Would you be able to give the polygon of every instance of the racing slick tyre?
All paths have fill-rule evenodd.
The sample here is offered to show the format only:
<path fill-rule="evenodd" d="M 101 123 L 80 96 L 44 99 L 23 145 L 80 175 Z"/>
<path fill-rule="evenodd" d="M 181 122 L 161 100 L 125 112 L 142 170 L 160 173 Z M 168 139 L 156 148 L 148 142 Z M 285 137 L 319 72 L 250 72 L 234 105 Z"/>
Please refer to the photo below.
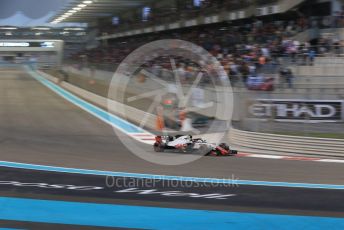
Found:
<path fill-rule="evenodd" d="M 235 155 L 239 152 L 236 150 L 230 150 L 230 154 L 233 155 Z"/>
<path fill-rule="evenodd" d="M 164 146 L 163 146 L 159 143 L 155 143 L 153 147 L 155 152 L 164 152 L 165 149 Z"/>
<path fill-rule="evenodd" d="M 193 145 L 191 144 L 187 144 L 186 148 L 185 149 L 186 152 L 192 152 L 193 150 Z"/>
<path fill-rule="evenodd" d="M 206 156 L 208 156 L 210 152 L 209 153 L 209 148 L 205 146 L 202 145 L 202 147 L 201 145 L 198 151 L 198 154 Z"/>

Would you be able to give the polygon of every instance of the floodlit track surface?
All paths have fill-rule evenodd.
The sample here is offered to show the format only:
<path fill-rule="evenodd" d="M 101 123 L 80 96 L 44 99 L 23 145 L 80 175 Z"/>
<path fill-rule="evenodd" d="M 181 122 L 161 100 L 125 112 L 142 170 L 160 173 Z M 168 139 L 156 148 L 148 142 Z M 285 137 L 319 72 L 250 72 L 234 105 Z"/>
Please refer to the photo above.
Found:
<path fill-rule="evenodd" d="M 19 69 L 9 69 L 0 71 L 0 161 L 6 161 L 84 169 L 102 170 L 120 172 L 143 173 L 166 175 L 232 179 L 264 181 L 292 182 L 322 184 L 333 184 L 342 185 L 344 181 L 343 164 L 246 158 L 227 157 L 223 158 L 204 157 L 197 161 L 182 166 L 161 166 L 144 161 L 128 151 L 121 143 L 111 127 L 75 106 L 71 104 L 42 85 L 25 72 Z M 171 198 L 157 195 L 143 196 L 136 193 L 120 196 L 108 188 L 94 192 L 73 191 L 66 189 L 48 189 L 35 186 L 24 186 L 9 184 L 0 186 L 0 196 L 55 200 L 154 206 L 161 207 L 187 208 L 228 211 L 240 211 L 278 213 L 292 213 L 298 215 L 343 216 L 343 190 L 331 190 L 241 185 L 237 188 L 219 187 L 189 188 L 184 191 L 179 185 L 175 188 L 161 186 L 157 184 L 155 188 L 162 191 L 179 190 L 190 193 L 208 194 L 212 193 L 229 194 L 233 193 L 235 198 L 224 201 L 208 199 Z M 93 176 L 37 171 L 0 167 L 0 181 L 14 181 L 22 183 L 38 183 L 98 186 L 105 187 L 105 176 Z M 20 226 L 20 222 L 13 221 L 12 226 Z M 142 148 L 151 148 L 143 145 Z"/>

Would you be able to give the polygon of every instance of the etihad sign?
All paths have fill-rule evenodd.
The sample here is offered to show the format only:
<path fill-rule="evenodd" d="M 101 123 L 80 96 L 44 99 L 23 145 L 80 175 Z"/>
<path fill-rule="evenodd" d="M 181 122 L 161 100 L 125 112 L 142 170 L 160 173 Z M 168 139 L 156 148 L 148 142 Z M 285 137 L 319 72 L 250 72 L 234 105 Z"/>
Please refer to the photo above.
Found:
<path fill-rule="evenodd" d="M 320 100 L 266 100 L 260 99 L 250 101 L 248 108 L 248 117 L 251 118 L 266 119 L 298 121 L 312 120 L 323 121 L 339 121 L 343 119 L 343 112 L 342 101 Z"/>

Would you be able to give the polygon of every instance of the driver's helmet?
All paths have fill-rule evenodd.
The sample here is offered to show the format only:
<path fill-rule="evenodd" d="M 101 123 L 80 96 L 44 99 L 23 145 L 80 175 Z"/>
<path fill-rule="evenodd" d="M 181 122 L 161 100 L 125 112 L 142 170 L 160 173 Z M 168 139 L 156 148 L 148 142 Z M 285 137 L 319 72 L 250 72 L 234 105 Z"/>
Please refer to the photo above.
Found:
<path fill-rule="evenodd" d="M 192 139 L 190 135 L 186 135 L 185 137 L 184 135 L 184 139 L 188 141 L 191 141 Z"/>
<path fill-rule="evenodd" d="M 227 144 L 223 143 L 222 143 L 218 146 L 226 150 L 229 150 L 229 146 Z"/>

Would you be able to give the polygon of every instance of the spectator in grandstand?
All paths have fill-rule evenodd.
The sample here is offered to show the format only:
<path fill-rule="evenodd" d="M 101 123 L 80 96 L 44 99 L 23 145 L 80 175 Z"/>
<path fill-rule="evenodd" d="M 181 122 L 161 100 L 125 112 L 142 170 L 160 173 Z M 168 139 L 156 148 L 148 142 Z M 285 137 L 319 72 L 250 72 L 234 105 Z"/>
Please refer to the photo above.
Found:
<path fill-rule="evenodd" d="M 296 62 L 297 52 L 298 54 L 299 42 L 297 41 L 290 41 L 288 45 L 288 46 L 287 50 L 290 55 L 292 62 L 294 63 Z"/>
<path fill-rule="evenodd" d="M 239 80 L 240 72 L 239 68 L 241 67 L 235 62 L 237 61 L 233 61 L 235 60 L 231 58 L 228 64 L 229 68 L 228 67 L 228 71 L 227 73 L 231 82 L 232 86 L 234 86 Z"/>
<path fill-rule="evenodd" d="M 267 46 L 263 46 L 261 49 L 262 56 L 263 56 L 268 59 L 270 58 L 270 51 L 268 47 Z"/>
<path fill-rule="evenodd" d="M 247 62 L 244 61 L 241 65 L 240 69 L 241 77 L 242 75 L 242 80 L 245 86 L 246 86 L 248 77 L 250 73 L 250 69 Z"/>
<path fill-rule="evenodd" d="M 267 58 L 266 57 L 262 55 L 262 57 L 261 55 L 258 59 L 258 64 L 257 65 L 258 69 L 262 69 L 267 63 Z"/>
<path fill-rule="evenodd" d="M 339 39 L 334 39 L 333 42 L 333 46 L 335 54 L 338 56 L 340 55 L 341 43 Z"/>
<path fill-rule="evenodd" d="M 314 63 L 315 58 L 316 56 L 316 52 L 314 48 L 310 48 L 312 49 L 309 49 L 308 54 L 309 61 L 309 65 L 311 65 L 311 67 Z"/>
<path fill-rule="evenodd" d="M 301 58 L 301 63 L 299 64 L 304 65 L 308 64 L 307 63 L 307 60 L 310 47 L 310 44 L 307 42 L 302 43 L 299 47 L 299 54 Z"/>
<path fill-rule="evenodd" d="M 255 64 L 251 62 L 248 64 L 249 74 L 250 75 L 255 75 L 256 74 L 256 70 L 257 68 Z M 263 63 L 258 63 L 261 64 Z"/>
<path fill-rule="evenodd" d="M 280 71 L 280 80 L 282 84 L 281 85 L 283 86 L 285 82 L 288 86 L 288 88 L 293 88 L 293 79 L 294 77 L 291 69 L 289 68 L 282 68 Z"/>

